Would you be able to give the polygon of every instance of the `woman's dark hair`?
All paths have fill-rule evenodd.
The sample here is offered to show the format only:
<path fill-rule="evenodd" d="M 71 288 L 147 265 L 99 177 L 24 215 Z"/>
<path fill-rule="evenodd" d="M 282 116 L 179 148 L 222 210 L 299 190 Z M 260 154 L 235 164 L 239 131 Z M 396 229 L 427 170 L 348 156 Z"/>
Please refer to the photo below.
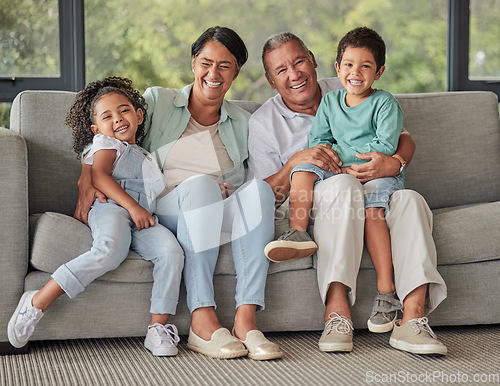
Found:
<path fill-rule="evenodd" d="M 136 141 L 139 145 L 145 133 L 144 127 L 147 116 L 147 104 L 139 91 L 133 87 L 132 81 L 126 78 L 116 77 L 109 77 L 90 83 L 77 94 L 74 102 L 69 111 L 65 120 L 65 124 L 73 129 L 73 148 L 79 159 L 86 146 L 92 142 L 94 135 L 91 129 L 91 125 L 94 124 L 94 106 L 98 99 L 109 93 L 119 93 L 125 96 L 132 104 L 135 110 L 142 109 L 143 113 L 143 121 L 138 127 L 136 134 Z"/>
<path fill-rule="evenodd" d="M 236 32 L 229 28 L 225 27 L 216 26 L 207 29 L 191 46 L 191 51 L 192 57 L 196 58 L 202 50 L 207 42 L 211 41 L 215 41 L 220 43 L 226 47 L 236 59 L 239 68 L 244 65 L 248 58 L 248 51 L 243 41 Z"/>
<path fill-rule="evenodd" d="M 378 33 L 371 29 L 366 27 L 359 27 L 348 32 L 340 41 L 338 45 L 336 62 L 340 65 L 344 52 L 348 47 L 359 48 L 366 48 L 373 54 L 377 67 L 377 72 L 385 63 L 386 47 L 382 38 Z"/>

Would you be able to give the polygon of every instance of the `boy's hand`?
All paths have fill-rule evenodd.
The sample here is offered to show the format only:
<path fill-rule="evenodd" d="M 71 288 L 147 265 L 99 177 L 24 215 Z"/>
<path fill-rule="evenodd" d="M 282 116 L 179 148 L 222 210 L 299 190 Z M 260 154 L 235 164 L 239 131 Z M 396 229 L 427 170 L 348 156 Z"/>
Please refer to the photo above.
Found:
<path fill-rule="evenodd" d="M 133 221 L 135 224 L 137 229 L 140 230 L 146 228 L 153 227 L 156 223 L 153 217 L 148 211 L 138 204 L 137 206 L 132 209 L 129 209 L 129 212 Z"/>

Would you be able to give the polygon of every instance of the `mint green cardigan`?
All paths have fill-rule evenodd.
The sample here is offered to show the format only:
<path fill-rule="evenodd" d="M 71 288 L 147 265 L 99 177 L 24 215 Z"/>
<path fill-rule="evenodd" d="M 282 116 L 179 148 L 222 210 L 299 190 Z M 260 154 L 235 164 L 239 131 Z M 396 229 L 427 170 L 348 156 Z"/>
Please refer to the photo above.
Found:
<path fill-rule="evenodd" d="M 155 156 L 160 166 L 164 164 L 165 159 L 172 146 L 180 137 L 186 128 L 191 115 L 187 108 L 192 84 L 180 89 L 169 89 L 161 87 L 154 87 L 146 89 L 144 96 L 147 103 L 147 119 L 145 123 L 146 136 L 141 145 Z M 244 183 L 246 175 L 246 161 L 248 157 L 248 121 L 250 114 L 230 101 L 223 100 L 218 128 L 219 135 L 234 166 L 232 170 L 219 177 L 223 181 L 229 182 L 237 187 Z"/>

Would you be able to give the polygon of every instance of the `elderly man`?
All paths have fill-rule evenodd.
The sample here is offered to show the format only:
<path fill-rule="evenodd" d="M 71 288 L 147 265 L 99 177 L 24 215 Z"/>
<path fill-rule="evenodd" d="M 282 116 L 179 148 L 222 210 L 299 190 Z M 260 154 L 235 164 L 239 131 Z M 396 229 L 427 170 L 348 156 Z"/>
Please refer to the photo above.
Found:
<path fill-rule="evenodd" d="M 251 174 L 256 178 L 264 179 L 274 190 L 278 207 L 277 213 L 286 213 L 291 171 L 297 164 L 310 163 L 338 174 L 315 185 L 311 221 L 314 225 L 313 237 L 318 246 L 318 282 L 321 298 L 325 305 L 325 328 L 319 341 L 321 351 L 352 351 L 352 325 L 350 309 L 356 299 L 356 281 L 363 249 L 364 225 L 363 182 L 380 177 L 395 176 L 406 167 L 412 158 L 415 146 L 410 135 L 405 131 L 401 134 L 396 154 L 392 157 L 377 152 L 361 154 L 359 158 L 369 162 L 342 170 L 340 158 L 328 145 L 321 145 L 308 149 L 308 135 L 322 96 L 328 92 L 343 87 L 337 78 L 317 79 L 315 58 L 299 37 L 290 33 L 281 33 L 268 39 L 263 48 L 262 58 L 266 77 L 271 87 L 279 93 L 263 104 L 251 117 L 249 123 L 249 166 Z M 401 190 L 392 195 L 386 218 L 391 237 L 396 292 L 404 307 L 402 320 L 392 320 L 390 344 L 395 348 L 419 354 L 447 354 L 447 349 L 436 337 L 428 325 L 426 315 L 438 306 L 446 297 L 446 285 L 436 268 L 437 260 L 432 234 L 432 214 L 422 196 L 412 190 Z M 379 293 L 375 299 L 372 316 L 385 318 L 389 315 L 396 315 L 397 306 Z"/>

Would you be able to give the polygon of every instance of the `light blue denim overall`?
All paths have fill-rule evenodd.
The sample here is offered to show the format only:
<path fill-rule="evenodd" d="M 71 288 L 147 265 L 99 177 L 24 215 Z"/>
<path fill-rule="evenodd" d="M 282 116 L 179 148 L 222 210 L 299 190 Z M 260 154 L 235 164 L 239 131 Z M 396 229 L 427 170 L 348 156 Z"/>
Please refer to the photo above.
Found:
<path fill-rule="evenodd" d="M 88 284 L 108 271 L 116 269 L 126 258 L 130 247 L 145 259 L 154 263 L 152 296 L 150 312 L 154 314 L 175 314 L 178 298 L 184 260 L 184 253 L 172 232 L 157 222 L 154 227 L 138 230 L 132 220 L 128 211 L 110 199 L 107 203 L 101 203 L 97 198 L 89 213 L 88 222 L 92 231 L 93 243 L 91 250 L 60 266 L 52 276 L 71 299 L 83 291 Z M 132 198 L 152 214 L 156 211 L 156 198 L 166 187 L 164 178 L 155 161 L 148 152 L 136 145 L 128 145 L 115 166 L 112 176 Z"/>

